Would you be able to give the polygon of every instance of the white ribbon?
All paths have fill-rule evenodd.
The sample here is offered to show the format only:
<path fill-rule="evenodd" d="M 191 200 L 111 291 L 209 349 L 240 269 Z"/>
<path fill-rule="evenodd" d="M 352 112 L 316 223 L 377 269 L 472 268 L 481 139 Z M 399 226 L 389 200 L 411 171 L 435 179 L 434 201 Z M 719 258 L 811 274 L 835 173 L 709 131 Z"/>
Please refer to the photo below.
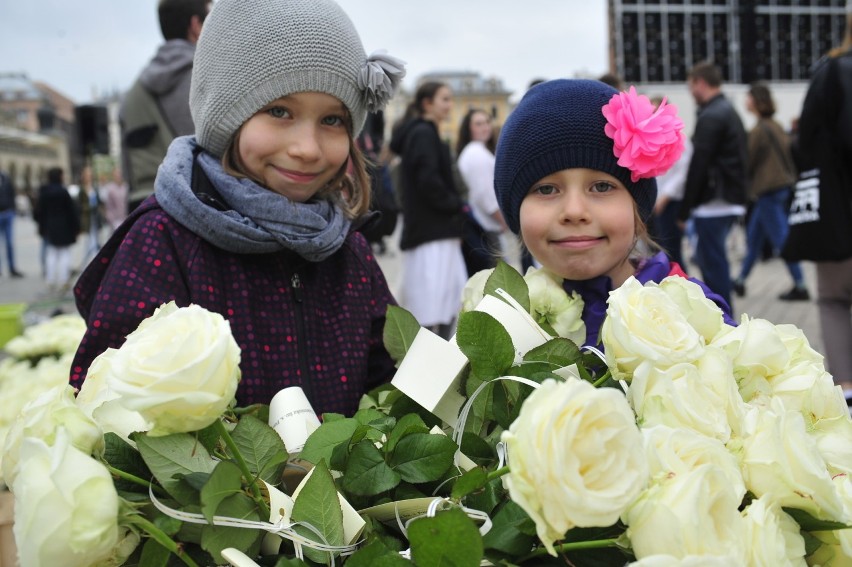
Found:
<path fill-rule="evenodd" d="M 248 520 L 223 516 L 213 516 L 212 521 L 208 521 L 203 514 L 182 511 L 173 509 L 160 502 L 153 493 L 153 484 L 149 488 L 149 497 L 156 508 L 166 515 L 183 522 L 199 524 L 251 529 L 259 529 L 277 535 L 294 543 L 297 557 L 303 560 L 302 546 L 323 552 L 328 552 L 331 556 L 331 566 L 335 565 L 334 555 L 348 556 L 356 552 L 361 542 L 357 542 L 351 545 L 341 546 L 330 545 L 318 529 L 306 522 L 285 522 L 283 519 L 276 523 Z M 299 534 L 294 529 L 297 525 L 304 527 L 316 535 L 323 543 L 305 537 Z"/>

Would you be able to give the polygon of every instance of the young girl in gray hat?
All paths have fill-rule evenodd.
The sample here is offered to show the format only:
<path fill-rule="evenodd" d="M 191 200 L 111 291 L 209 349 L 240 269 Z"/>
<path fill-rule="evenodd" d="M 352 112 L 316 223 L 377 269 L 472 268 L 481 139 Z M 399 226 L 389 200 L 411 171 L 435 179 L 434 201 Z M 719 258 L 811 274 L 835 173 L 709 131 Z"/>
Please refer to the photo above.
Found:
<path fill-rule="evenodd" d="M 175 139 L 156 177 L 155 192 L 117 231 L 81 277 L 75 289 L 77 306 L 89 326 L 76 354 L 71 379 L 76 386 L 82 382 L 93 359 L 107 348 L 121 346 L 125 337 L 160 305 L 173 300 L 180 306 L 196 304 L 225 316 L 241 349 L 242 380 L 237 393 L 237 404 L 268 403 L 275 393 L 288 386 L 301 386 L 317 412 L 353 413 L 363 392 L 390 379 L 394 365 L 381 342 L 387 306 L 395 303 L 368 243 L 357 230 L 366 220 L 371 191 L 362 156 L 353 140 L 364 124 L 367 113 L 383 108 L 404 74 L 403 62 L 380 52 L 367 56 L 350 18 L 331 0 L 218 0 L 208 16 L 195 55 L 189 101 L 197 135 Z"/>
<path fill-rule="evenodd" d="M 570 293 L 576 290 L 584 301 L 583 318 L 586 328 L 586 345 L 596 345 L 607 307 L 608 294 L 633 275 L 640 283 L 659 282 L 669 275 L 687 276 L 677 263 L 671 261 L 650 238 L 645 224 L 652 213 L 657 191 L 655 177 L 667 171 L 683 151 L 682 121 L 676 116 L 674 107 L 662 106 L 658 112 L 647 97 L 637 95 L 634 89 L 622 93 L 597 80 L 552 80 L 531 88 L 504 124 L 497 148 L 495 171 L 495 191 L 506 222 L 544 268 L 563 278 L 563 288 Z M 701 282 L 691 278 L 703 288 L 706 296 L 722 308 L 726 322 L 733 325 L 728 304 Z"/>

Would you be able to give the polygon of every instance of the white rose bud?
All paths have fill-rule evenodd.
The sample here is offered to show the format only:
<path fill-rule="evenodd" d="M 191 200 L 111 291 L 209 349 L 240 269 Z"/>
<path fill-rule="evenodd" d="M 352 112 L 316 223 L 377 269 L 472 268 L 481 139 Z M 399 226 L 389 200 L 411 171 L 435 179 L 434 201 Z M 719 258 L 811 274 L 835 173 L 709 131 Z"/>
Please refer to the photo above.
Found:
<path fill-rule="evenodd" d="M 107 383 L 110 390 L 121 398 L 120 402 L 125 408 L 139 413 L 150 423 L 149 434 L 159 435 L 200 430 L 214 422 L 233 401 L 240 377 L 240 350 L 231 333 L 229 323 L 220 315 L 194 305 L 180 309 L 172 302 L 157 309 L 151 317 L 143 321 L 112 357 Z"/>
<path fill-rule="evenodd" d="M 484 297 L 484 289 L 488 279 L 495 270 L 492 268 L 479 271 L 470 277 L 463 289 L 462 294 L 462 312 L 466 312 L 473 311 L 478 304 Z"/>
<path fill-rule="evenodd" d="M 607 363 L 615 379 L 630 380 L 636 368 L 645 360 L 661 370 L 679 363 L 691 363 L 700 358 L 704 350 L 704 340 L 679 309 L 677 303 L 655 283 L 649 282 L 644 288 L 632 275 L 623 285 L 610 293 L 606 317 L 601 330 L 601 337 L 605 347 Z"/>
<path fill-rule="evenodd" d="M 54 445 L 48 446 L 43 440 L 30 437 L 23 440 L 20 450 L 20 471 L 11 487 L 15 497 L 14 532 L 21 565 L 29 567 L 88 567 L 112 556 L 119 537 L 118 518 L 119 503 L 117 493 L 108 470 L 100 463 L 71 445 L 66 431 L 59 430 Z"/>
<path fill-rule="evenodd" d="M 524 403 L 517 419 L 501 436 L 508 449 L 510 473 L 503 478 L 513 501 L 522 507 L 535 522 L 538 536 L 550 553 L 555 556 L 553 543 L 574 527 L 610 526 L 645 486 L 647 479 L 647 465 L 642 446 L 641 436 L 635 424 L 634 417 L 624 397 L 619 391 L 609 388 L 595 389 L 589 382 L 569 378 L 565 383 L 547 379 Z"/>
<path fill-rule="evenodd" d="M 586 332 L 585 324 L 582 319 L 583 301 L 575 291 L 570 296 L 562 286 L 563 279 L 547 270 L 530 268 L 524 277 L 529 289 L 530 309 L 532 317 L 539 323 L 547 323 L 561 337 L 568 338 L 580 346 L 585 342 Z"/>
<path fill-rule="evenodd" d="M 748 565 L 756 567 L 774 567 L 779 565 L 805 567 L 805 541 L 795 520 L 782 510 L 778 503 L 763 497 L 753 501 L 743 513 L 747 560 Z"/>
<path fill-rule="evenodd" d="M 802 509 L 819 519 L 842 522 L 846 520 L 842 503 L 813 437 L 808 434 L 801 413 L 786 410 L 779 400 L 772 400 L 768 408 L 754 407 L 746 417 L 745 436 L 742 440 L 741 464 L 747 489 L 758 497 L 767 495 L 783 507 Z"/>
<path fill-rule="evenodd" d="M 637 558 L 660 554 L 681 557 L 692 555 L 714 555 L 723 550 L 741 561 L 744 556 L 744 542 L 742 538 L 742 519 L 738 510 L 740 498 L 730 484 L 728 476 L 718 467 L 712 464 L 703 464 L 685 474 L 673 475 L 665 481 L 652 484 L 621 517 L 629 527 L 626 532 Z"/>
<path fill-rule="evenodd" d="M 6 438 L 1 458 L 3 477 L 10 486 L 14 481 L 18 471 L 20 449 L 23 438 L 34 437 L 42 439 L 49 445 L 54 444 L 58 429 L 63 428 L 68 432 L 70 443 L 82 452 L 88 455 L 103 451 L 103 435 L 99 426 L 75 405 L 73 388 L 67 384 L 44 392 L 25 406 Z"/>

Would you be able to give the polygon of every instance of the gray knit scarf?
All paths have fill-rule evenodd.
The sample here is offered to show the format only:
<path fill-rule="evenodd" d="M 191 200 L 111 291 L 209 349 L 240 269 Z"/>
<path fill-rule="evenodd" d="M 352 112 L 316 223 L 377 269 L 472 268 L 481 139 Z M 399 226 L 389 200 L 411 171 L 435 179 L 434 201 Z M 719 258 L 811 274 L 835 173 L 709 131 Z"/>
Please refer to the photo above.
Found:
<path fill-rule="evenodd" d="M 346 239 L 351 223 L 337 204 L 321 199 L 305 203 L 294 202 L 245 178 L 236 178 L 226 173 L 217 159 L 206 152 L 199 152 L 198 159 L 201 167 L 213 185 L 232 209 L 222 212 L 202 203 L 192 191 L 193 153 L 198 144 L 192 135 L 174 139 L 155 178 L 155 195 L 162 208 L 184 226 L 208 242 L 227 251 L 242 254 L 266 253 L 289 250 L 312 262 L 322 261 L 338 250 Z"/>

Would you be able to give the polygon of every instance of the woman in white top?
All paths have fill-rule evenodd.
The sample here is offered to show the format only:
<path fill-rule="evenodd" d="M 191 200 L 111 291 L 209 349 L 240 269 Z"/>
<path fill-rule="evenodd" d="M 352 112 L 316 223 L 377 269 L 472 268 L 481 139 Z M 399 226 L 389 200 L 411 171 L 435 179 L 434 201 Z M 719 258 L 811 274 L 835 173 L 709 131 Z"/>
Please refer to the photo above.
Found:
<path fill-rule="evenodd" d="M 497 202 L 493 186 L 495 157 L 493 153 L 496 145 L 496 138 L 490 114 L 481 109 L 470 109 L 461 121 L 457 142 L 457 164 L 459 172 L 468 189 L 468 201 L 474 218 L 485 231 L 483 236 L 484 252 L 488 257 L 488 261 L 491 267 L 496 266 L 496 260 L 502 257 L 502 248 L 499 237 L 507 228 Z"/>

